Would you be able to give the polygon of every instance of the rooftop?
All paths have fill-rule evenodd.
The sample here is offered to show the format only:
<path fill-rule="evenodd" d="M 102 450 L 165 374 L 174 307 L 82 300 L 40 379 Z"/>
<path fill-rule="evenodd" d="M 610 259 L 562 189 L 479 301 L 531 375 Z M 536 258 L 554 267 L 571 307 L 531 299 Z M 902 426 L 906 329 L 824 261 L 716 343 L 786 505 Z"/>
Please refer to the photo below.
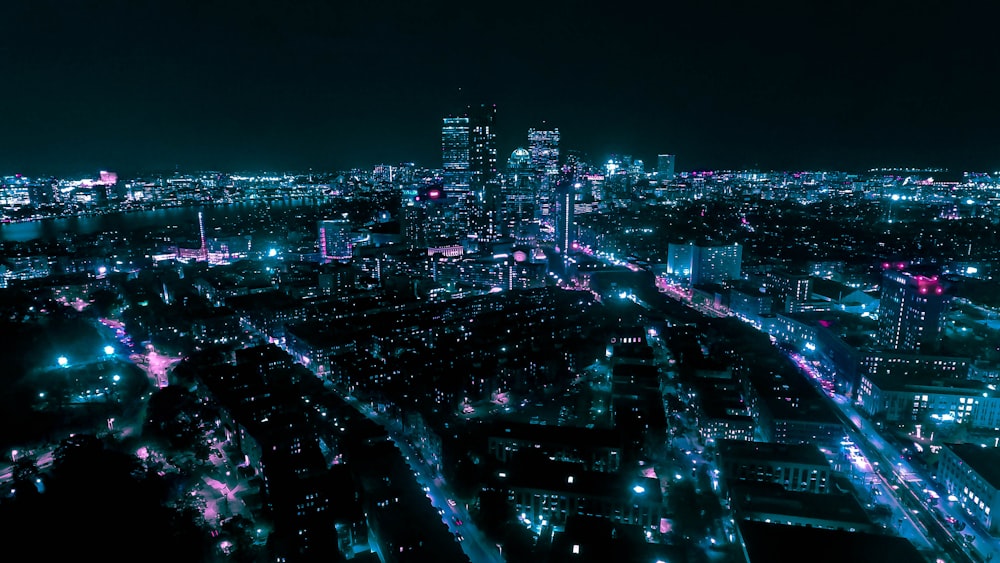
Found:
<path fill-rule="evenodd" d="M 963 462 L 967 464 L 995 489 L 1000 489 L 1000 448 L 984 448 L 978 444 L 960 443 L 944 444 L 949 449 Z"/>
<path fill-rule="evenodd" d="M 778 485 L 752 484 L 745 482 L 732 482 L 728 487 L 732 508 L 738 514 L 746 515 L 750 513 L 780 515 L 809 518 L 866 526 L 871 525 L 871 521 L 855 496 L 851 494 L 825 494 L 793 491 L 789 491 Z"/>
<path fill-rule="evenodd" d="M 742 521 L 738 523 L 742 535 L 747 561 L 751 563 L 798 563 L 802 561 L 813 563 L 841 563 L 847 561 L 854 563 L 883 563 L 887 561 L 898 561 L 915 562 L 926 561 L 925 557 L 905 538 L 889 535 L 784 525 L 752 521 Z"/>
<path fill-rule="evenodd" d="M 782 444 L 770 442 L 747 442 L 738 440 L 724 439 L 718 441 L 718 455 L 722 458 L 747 458 L 789 463 L 793 463 L 829 466 L 826 458 L 816 445 L 808 444 Z"/>

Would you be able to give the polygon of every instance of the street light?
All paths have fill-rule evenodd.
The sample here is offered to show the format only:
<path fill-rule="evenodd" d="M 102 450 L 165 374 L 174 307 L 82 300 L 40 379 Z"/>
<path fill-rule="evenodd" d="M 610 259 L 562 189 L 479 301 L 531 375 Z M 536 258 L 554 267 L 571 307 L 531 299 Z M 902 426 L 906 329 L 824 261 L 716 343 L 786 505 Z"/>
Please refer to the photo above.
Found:
<path fill-rule="evenodd" d="M 106 345 L 103 349 L 105 355 L 110 356 L 114 355 L 115 351 L 114 347 L 110 345 Z"/>
<path fill-rule="evenodd" d="M 67 367 L 68 365 L 68 358 L 64 356 L 60 356 L 57 358 L 57 362 L 60 367 Z"/>

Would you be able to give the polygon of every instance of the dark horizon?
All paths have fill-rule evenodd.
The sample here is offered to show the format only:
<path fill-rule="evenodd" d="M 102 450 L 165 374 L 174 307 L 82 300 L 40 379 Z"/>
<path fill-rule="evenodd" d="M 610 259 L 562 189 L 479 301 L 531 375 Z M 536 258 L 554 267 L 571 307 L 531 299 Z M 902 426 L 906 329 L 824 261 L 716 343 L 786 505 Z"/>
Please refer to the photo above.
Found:
<path fill-rule="evenodd" d="M 834 7 L 779 3 L 765 7 L 724 1 L 687 6 L 622 7 L 588 2 L 556 2 L 518 11 L 445 2 L 422 5 L 389 2 L 378 6 L 343 6 L 307 0 L 290 5 L 276 2 L 122 2 L 42 0 L 2 5 L 0 17 L 9 27 L 0 39 L 0 75 L 8 79 L 0 94 L 0 115 L 8 133 L 0 143 L 0 174 L 74 174 L 107 169 L 125 173 L 148 170 L 337 170 L 410 161 L 427 168 L 440 167 L 440 119 L 478 102 L 497 104 L 498 162 L 502 167 L 511 151 L 526 144 L 527 128 L 546 124 L 561 129 L 563 150 L 580 149 L 598 163 L 612 154 L 639 157 L 652 169 L 657 153 L 677 154 L 677 170 L 733 169 L 858 171 L 876 167 L 942 167 L 955 172 L 1000 170 L 1000 113 L 993 108 L 999 50 L 991 39 L 996 6 L 936 6 L 905 12 L 864 4 Z"/>

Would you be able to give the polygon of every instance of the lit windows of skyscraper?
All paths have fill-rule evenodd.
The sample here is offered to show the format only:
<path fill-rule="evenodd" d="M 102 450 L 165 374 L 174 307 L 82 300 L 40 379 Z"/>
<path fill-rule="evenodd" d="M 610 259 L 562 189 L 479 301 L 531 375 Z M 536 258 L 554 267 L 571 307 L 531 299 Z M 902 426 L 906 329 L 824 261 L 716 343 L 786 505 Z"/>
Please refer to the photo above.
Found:
<path fill-rule="evenodd" d="M 667 273 L 681 280 L 689 280 L 692 285 L 711 283 L 723 283 L 741 278 L 742 260 L 742 246 L 735 244 L 719 246 L 700 246 L 692 243 L 686 244 L 668 243 Z"/>
<path fill-rule="evenodd" d="M 442 134 L 442 165 L 444 173 L 445 188 L 451 190 L 456 188 L 465 189 L 468 185 L 468 177 L 470 169 L 470 128 L 468 115 L 457 117 L 443 117 Z"/>
<path fill-rule="evenodd" d="M 535 179 L 531 167 L 530 152 L 523 148 L 516 148 L 508 160 L 506 182 L 503 199 L 503 218 L 505 225 L 503 233 L 518 240 L 525 241 L 530 238 L 532 230 L 530 226 L 535 220 Z"/>
<path fill-rule="evenodd" d="M 530 171 L 531 161 L 531 156 L 529 151 L 525 148 L 519 147 L 514 150 L 508 160 L 507 167 L 509 173 L 522 173 Z"/>
<path fill-rule="evenodd" d="M 352 258 L 353 252 L 353 247 L 350 221 L 343 219 L 338 220 L 323 220 L 319 222 L 319 246 L 320 262 L 324 263 L 333 260 L 348 260 Z"/>
<path fill-rule="evenodd" d="M 472 174 L 471 183 L 478 190 L 488 182 L 494 180 L 497 174 L 496 123 L 496 106 L 483 104 L 477 107 L 470 108 L 469 115 L 469 168 Z"/>
<path fill-rule="evenodd" d="M 879 344 L 887 349 L 917 353 L 930 353 L 938 350 L 950 298 L 936 276 L 926 276 L 887 267 L 883 272 L 879 308 L 879 324 L 878 328 Z"/>
<path fill-rule="evenodd" d="M 657 175 L 659 180 L 669 182 L 673 180 L 675 173 L 675 155 L 667 154 L 660 154 L 657 158 Z"/>
<path fill-rule="evenodd" d="M 559 173 L 559 148 L 560 134 L 558 128 L 548 130 L 531 128 L 528 132 L 529 151 L 533 170 L 540 175 L 553 176 Z"/>
<path fill-rule="evenodd" d="M 556 224 L 555 228 L 556 234 L 556 244 L 559 250 L 564 256 L 568 255 L 576 239 L 575 214 L 575 191 L 573 183 L 569 182 L 564 183 L 556 189 L 557 201 Z"/>

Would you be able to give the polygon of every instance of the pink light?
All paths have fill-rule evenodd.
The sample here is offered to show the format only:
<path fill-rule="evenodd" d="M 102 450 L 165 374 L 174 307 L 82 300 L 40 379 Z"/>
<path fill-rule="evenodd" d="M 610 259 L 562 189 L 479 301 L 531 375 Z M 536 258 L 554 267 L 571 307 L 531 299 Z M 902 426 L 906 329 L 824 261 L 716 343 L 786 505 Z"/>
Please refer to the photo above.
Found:
<path fill-rule="evenodd" d="M 431 190 L 428 195 L 433 198 L 436 198 L 440 196 L 440 191 L 438 190 Z"/>

